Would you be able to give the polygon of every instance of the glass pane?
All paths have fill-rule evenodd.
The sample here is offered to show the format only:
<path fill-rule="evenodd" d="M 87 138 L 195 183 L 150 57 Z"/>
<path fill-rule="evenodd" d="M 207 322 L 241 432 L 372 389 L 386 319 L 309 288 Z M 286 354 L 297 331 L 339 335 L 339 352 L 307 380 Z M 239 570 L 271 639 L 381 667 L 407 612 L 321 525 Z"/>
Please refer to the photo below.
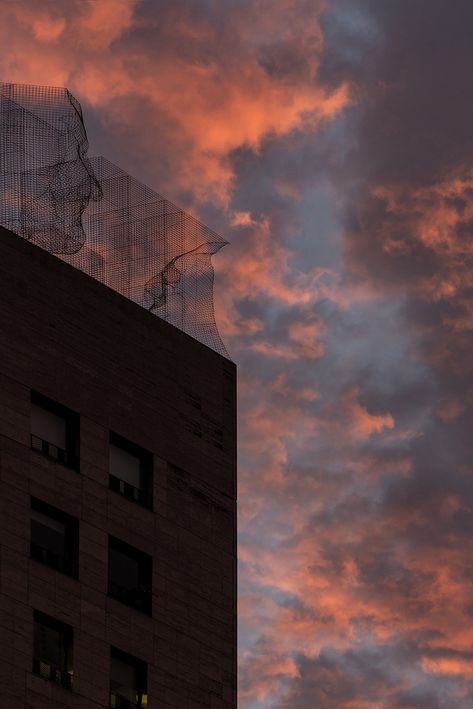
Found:
<path fill-rule="evenodd" d="M 111 582 L 123 588 L 129 590 L 136 589 L 139 585 L 139 563 L 137 560 L 130 557 L 115 549 L 110 548 Z"/>
<path fill-rule="evenodd" d="M 64 450 L 66 449 L 66 423 L 63 418 L 33 403 L 31 405 L 31 433 L 36 436 Z"/>
<path fill-rule="evenodd" d="M 134 487 L 140 489 L 142 488 L 141 473 L 141 463 L 139 458 L 110 443 L 110 474 L 128 483 Z"/>
<path fill-rule="evenodd" d="M 63 535 L 65 534 L 65 524 L 39 511 L 32 509 L 31 512 L 31 519 L 37 522 L 43 526 Z"/>
<path fill-rule="evenodd" d="M 136 693 L 139 691 L 137 673 L 136 669 L 131 665 L 116 658 L 111 657 L 110 684 L 110 690 L 119 696 L 133 702 L 135 701 Z"/>
<path fill-rule="evenodd" d="M 58 630 L 52 628 L 35 621 L 34 628 L 34 655 L 36 660 L 40 660 L 52 666 L 61 670 L 66 669 L 66 660 L 63 634 Z"/>
<path fill-rule="evenodd" d="M 31 510 L 31 541 L 36 545 L 51 552 L 60 556 L 64 556 L 65 552 L 65 544 L 66 530 L 64 524 L 36 510 Z"/>

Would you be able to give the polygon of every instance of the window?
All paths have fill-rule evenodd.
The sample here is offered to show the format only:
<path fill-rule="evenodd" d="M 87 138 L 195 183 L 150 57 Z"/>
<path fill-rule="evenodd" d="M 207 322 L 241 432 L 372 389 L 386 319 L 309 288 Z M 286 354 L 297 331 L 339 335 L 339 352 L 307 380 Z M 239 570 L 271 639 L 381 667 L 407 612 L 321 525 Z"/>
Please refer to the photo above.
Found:
<path fill-rule="evenodd" d="M 78 520 L 56 508 L 49 505 L 35 498 L 31 498 L 31 533 L 30 554 L 32 558 L 76 578 L 78 574 Z"/>
<path fill-rule="evenodd" d="M 153 458 L 151 453 L 112 432 L 110 436 L 109 471 L 109 488 L 147 507 L 152 508 L 152 466 Z"/>
<path fill-rule="evenodd" d="M 35 610 L 34 615 L 34 643 L 33 672 L 39 675 L 44 679 L 54 682 L 72 690 L 73 672 L 73 631 L 72 627 Z"/>
<path fill-rule="evenodd" d="M 79 470 L 79 417 L 76 413 L 38 393 L 32 391 L 31 398 L 31 448 L 67 466 Z"/>
<path fill-rule="evenodd" d="M 151 594 L 152 560 L 150 556 L 113 537 L 109 537 L 109 584 L 108 591 L 109 595 L 120 601 L 141 611 L 151 615 Z"/>
<path fill-rule="evenodd" d="M 145 709 L 147 706 L 147 668 L 146 663 L 125 653 L 118 649 L 111 647 L 111 654 L 110 677 L 110 707 L 113 709 Z"/>

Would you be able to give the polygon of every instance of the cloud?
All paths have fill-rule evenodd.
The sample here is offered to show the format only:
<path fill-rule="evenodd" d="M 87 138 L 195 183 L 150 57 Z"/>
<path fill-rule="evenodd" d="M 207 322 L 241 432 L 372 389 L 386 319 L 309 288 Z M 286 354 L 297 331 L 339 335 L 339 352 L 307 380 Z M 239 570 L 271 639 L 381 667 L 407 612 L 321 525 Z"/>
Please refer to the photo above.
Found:
<path fill-rule="evenodd" d="M 349 81 L 355 101 L 318 136 L 325 148 L 314 151 L 312 185 L 324 168 L 338 187 L 337 202 L 343 225 L 343 261 L 336 263 L 330 290 L 313 290 L 313 303 L 325 313 L 324 354 L 310 369 L 299 370 L 297 363 L 273 380 L 286 391 L 295 410 L 286 426 L 281 412 L 291 407 L 271 394 L 272 434 L 283 452 L 272 460 L 274 489 L 269 497 L 267 476 L 260 492 L 266 502 L 244 523 L 245 539 L 255 563 L 244 562 L 248 587 L 272 598 L 281 588 L 296 597 L 306 613 L 266 603 L 268 617 L 259 620 L 274 644 L 275 666 L 284 653 L 294 659 L 297 668 L 266 692 L 270 707 L 469 707 L 473 686 L 470 659 L 471 566 L 469 562 L 473 493 L 469 478 L 472 462 L 468 431 L 471 426 L 471 199 L 471 97 L 463 92 L 471 67 L 466 25 L 471 18 L 471 5 L 460 2 L 446 18 L 440 3 L 414 2 L 410 6 L 332 2 L 322 22 L 325 41 L 319 76 L 330 86 Z M 246 686 L 246 707 L 265 707 L 258 694 L 265 678 L 254 676 L 254 693 Z M 312 383 L 318 394 L 310 403 L 297 396 L 299 380 Z"/>
<path fill-rule="evenodd" d="M 471 2 L 460 0 L 447 8 L 441 0 L 382 3 L 377 0 L 270 0 L 267 12 L 255 0 L 128 2 L 3 3 L 0 8 L 1 65 L 4 80 L 65 84 L 84 101 L 92 143 L 129 171 L 187 208 L 199 209 L 200 216 L 233 242 L 216 260 L 218 274 L 216 307 L 221 331 L 239 365 L 241 709 L 293 708 L 350 709 L 468 709 L 473 703 L 473 680 L 471 654 L 473 493 L 471 483 L 472 377 L 472 165 Z"/>
<path fill-rule="evenodd" d="M 320 89 L 316 79 L 321 43 L 319 17 L 322 5 L 316 1 L 300 3 L 273 1 L 270 13 L 259 13 L 250 1 L 234 5 L 229 3 L 209 16 L 205 4 L 193 2 L 151 4 L 130 0 L 89 2 L 46 3 L 39 9 L 36 3 L 5 4 L 0 12 L 5 40 L 8 31 L 9 52 L 3 57 L 2 68 L 8 80 L 36 83 L 63 83 L 93 106 L 104 129 L 120 133 L 132 166 L 144 159 L 150 164 L 173 159 L 174 169 L 164 171 L 172 189 L 192 190 L 197 199 L 211 198 L 227 204 L 234 177 L 230 155 L 243 146 L 258 151 L 268 135 L 279 136 L 314 126 L 338 113 L 349 100 L 346 86 L 342 84 L 333 90 Z M 23 52 L 27 42 L 30 51 Z"/>

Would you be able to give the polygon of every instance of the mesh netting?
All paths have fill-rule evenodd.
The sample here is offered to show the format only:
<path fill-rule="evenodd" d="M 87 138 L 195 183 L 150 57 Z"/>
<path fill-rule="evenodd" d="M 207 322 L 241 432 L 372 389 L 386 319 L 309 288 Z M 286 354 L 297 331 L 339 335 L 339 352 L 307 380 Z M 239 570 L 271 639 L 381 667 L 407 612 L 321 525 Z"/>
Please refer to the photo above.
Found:
<path fill-rule="evenodd" d="M 23 237 L 56 254 L 73 253 L 82 247 L 86 238 L 81 220 L 82 213 L 90 201 L 100 196 L 100 189 L 86 155 L 88 144 L 80 105 L 66 89 L 0 83 L 0 223 Z"/>
<path fill-rule="evenodd" d="M 79 102 L 65 89 L 0 83 L 0 223 L 78 268 L 171 323 L 223 355 L 228 355 L 216 328 L 213 305 L 213 269 L 210 257 L 227 243 L 214 232 L 103 157 L 87 158 L 88 143 Z"/>
<path fill-rule="evenodd" d="M 211 230 L 103 157 L 91 158 L 91 163 L 102 189 L 103 197 L 99 202 L 90 202 L 83 219 L 87 240 L 83 248 L 72 255 L 61 256 L 67 261 L 223 354 L 227 354 L 216 327 L 213 308 L 213 270 L 211 258 L 226 242 Z"/>

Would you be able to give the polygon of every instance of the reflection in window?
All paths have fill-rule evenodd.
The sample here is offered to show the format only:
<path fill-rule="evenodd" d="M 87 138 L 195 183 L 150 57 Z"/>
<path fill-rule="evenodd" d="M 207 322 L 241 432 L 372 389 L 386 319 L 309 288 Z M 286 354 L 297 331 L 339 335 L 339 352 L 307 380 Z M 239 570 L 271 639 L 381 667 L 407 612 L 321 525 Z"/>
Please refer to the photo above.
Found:
<path fill-rule="evenodd" d="M 31 498 L 31 532 L 30 553 L 32 558 L 71 576 L 77 577 L 78 569 L 78 520 L 60 510 L 45 503 L 35 498 Z"/>
<path fill-rule="evenodd" d="M 152 454 L 138 446 L 112 432 L 110 436 L 109 461 L 109 485 L 111 489 L 147 507 L 152 508 Z"/>
<path fill-rule="evenodd" d="M 109 595 L 126 604 L 151 615 L 151 595 L 152 561 L 150 556 L 123 542 L 113 537 L 109 537 Z"/>
<path fill-rule="evenodd" d="M 33 672 L 45 679 L 70 689 L 72 688 L 73 672 L 73 631 L 72 627 L 35 610 L 34 615 L 34 637 Z"/>
<path fill-rule="evenodd" d="M 42 395 L 32 391 L 31 396 L 31 448 L 69 467 L 78 469 L 79 463 L 79 419 L 78 415 L 65 407 Z"/>
<path fill-rule="evenodd" d="M 145 663 L 117 649 L 112 647 L 111 652 L 110 679 L 110 706 L 114 709 L 144 709 L 147 705 L 147 668 Z"/>

